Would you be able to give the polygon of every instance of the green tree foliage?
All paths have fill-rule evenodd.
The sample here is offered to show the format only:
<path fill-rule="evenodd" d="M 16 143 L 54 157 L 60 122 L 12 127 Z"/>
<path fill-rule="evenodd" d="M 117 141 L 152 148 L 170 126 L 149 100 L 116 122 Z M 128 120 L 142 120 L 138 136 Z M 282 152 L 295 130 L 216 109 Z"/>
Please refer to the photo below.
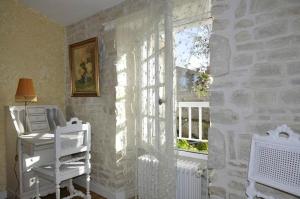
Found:
<path fill-rule="evenodd" d="M 194 144 L 190 144 L 190 142 L 186 140 L 180 139 L 178 139 L 176 144 L 178 149 L 182 149 L 182 150 L 194 152 L 203 153 L 207 154 L 208 152 L 208 142 L 201 142 Z"/>
<path fill-rule="evenodd" d="M 208 73 L 204 72 L 198 72 L 196 76 L 195 77 L 193 84 L 193 89 L 195 93 L 196 93 L 198 97 L 204 97 L 208 96 L 209 85 L 211 84 L 211 77 Z"/>

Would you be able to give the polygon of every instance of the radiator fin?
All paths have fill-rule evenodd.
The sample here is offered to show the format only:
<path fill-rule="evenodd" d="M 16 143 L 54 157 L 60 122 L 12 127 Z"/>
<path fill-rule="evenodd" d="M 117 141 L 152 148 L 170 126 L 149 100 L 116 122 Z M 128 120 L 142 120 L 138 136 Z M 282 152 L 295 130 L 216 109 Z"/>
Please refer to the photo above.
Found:
<path fill-rule="evenodd" d="M 201 199 L 201 177 L 197 173 L 198 163 L 192 161 L 182 160 L 177 160 L 177 164 L 176 173 L 177 177 L 176 188 L 176 199 Z M 138 193 L 139 199 L 159 199 L 158 194 L 158 160 L 153 156 L 148 155 L 144 155 L 138 158 Z"/>

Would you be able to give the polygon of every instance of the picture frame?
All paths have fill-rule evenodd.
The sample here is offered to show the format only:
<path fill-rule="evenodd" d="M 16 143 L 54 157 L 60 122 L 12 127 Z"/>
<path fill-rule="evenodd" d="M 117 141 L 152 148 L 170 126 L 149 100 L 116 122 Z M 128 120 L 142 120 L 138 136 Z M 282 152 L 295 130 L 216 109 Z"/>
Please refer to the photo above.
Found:
<path fill-rule="evenodd" d="M 99 58 L 98 38 L 94 37 L 80 42 L 69 45 L 69 60 L 71 76 L 71 97 L 93 97 L 100 96 L 100 91 Z"/>

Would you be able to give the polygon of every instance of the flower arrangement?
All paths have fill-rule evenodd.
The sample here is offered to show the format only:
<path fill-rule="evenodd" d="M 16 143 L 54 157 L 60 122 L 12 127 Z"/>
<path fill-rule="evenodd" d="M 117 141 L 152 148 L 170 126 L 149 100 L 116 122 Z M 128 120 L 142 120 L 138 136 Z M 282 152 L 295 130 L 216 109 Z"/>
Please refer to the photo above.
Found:
<path fill-rule="evenodd" d="M 206 72 L 201 72 L 203 71 L 196 73 L 193 83 L 193 90 L 197 95 L 199 97 L 204 97 L 208 96 L 208 92 L 210 84 L 212 83 L 212 79 L 211 75 Z"/>

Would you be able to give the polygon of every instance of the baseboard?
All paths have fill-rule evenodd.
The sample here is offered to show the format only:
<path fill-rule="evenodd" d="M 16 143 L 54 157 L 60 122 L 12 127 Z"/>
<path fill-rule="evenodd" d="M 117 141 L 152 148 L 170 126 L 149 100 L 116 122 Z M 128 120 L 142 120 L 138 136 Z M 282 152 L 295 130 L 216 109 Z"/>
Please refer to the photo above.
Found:
<path fill-rule="evenodd" d="M 103 186 L 103 185 L 96 183 L 92 181 L 90 183 L 90 190 L 95 193 L 100 195 L 108 199 L 126 199 L 124 191 L 114 191 L 108 188 Z M 85 179 L 81 178 L 78 178 L 74 180 L 74 183 L 80 185 L 78 186 L 86 187 L 86 183 Z"/>
<path fill-rule="evenodd" d="M 7 197 L 7 192 L 5 191 L 1 192 L 0 193 L 0 199 L 6 199 Z"/>

